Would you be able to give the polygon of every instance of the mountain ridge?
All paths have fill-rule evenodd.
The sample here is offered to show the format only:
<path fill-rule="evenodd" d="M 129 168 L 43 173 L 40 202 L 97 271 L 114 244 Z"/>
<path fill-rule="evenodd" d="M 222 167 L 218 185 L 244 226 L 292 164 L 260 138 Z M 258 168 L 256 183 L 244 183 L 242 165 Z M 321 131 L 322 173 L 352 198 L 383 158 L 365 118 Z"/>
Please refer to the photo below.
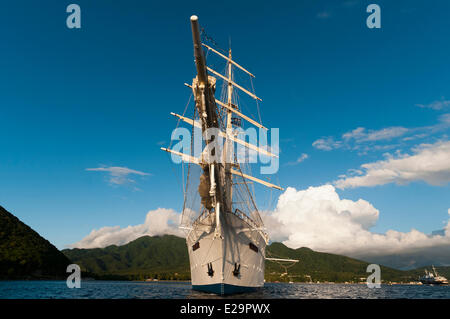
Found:
<path fill-rule="evenodd" d="M 112 245 L 102 248 L 82 249 L 78 248 L 59 250 L 48 241 L 31 228 L 0 206 L 0 279 L 62 279 L 67 277 L 66 268 L 68 264 L 73 263 L 79 264 L 83 272 L 83 276 L 104 279 L 142 280 L 147 279 L 190 280 L 190 271 L 188 253 L 185 239 L 173 235 L 153 236 L 143 236 L 122 246 Z M 265 277 L 267 281 L 329 282 L 362 282 L 370 274 L 366 272 L 368 262 L 345 256 L 315 251 L 306 247 L 292 249 L 281 243 L 274 242 L 267 246 L 266 255 L 272 257 L 298 259 L 299 263 L 279 263 L 266 261 Z M 387 282 L 402 282 L 415 281 L 426 269 L 430 270 L 430 266 L 422 267 L 411 270 L 401 270 L 380 265 L 382 281 Z M 436 267 L 439 273 L 448 278 L 450 277 L 450 267 Z"/>
<path fill-rule="evenodd" d="M 53 245 L 34 230 L 4 208 L 0 205 L 0 279 L 53 279 L 66 277 L 66 267 L 70 264 L 70 260 Z"/>
<path fill-rule="evenodd" d="M 127 244 L 120 246 L 113 245 L 103 248 L 81 249 L 77 248 L 62 250 L 64 254 L 75 263 L 79 264 L 83 271 L 99 279 L 116 279 L 139 280 L 151 279 L 166 280 L 190 280 L 189 262 L 185 238 L 169 235 L 162 236 L 143 236 Z M 314 251 L 306 247 L 292 249 L 281 243 L 274 242 L 267 246 L 267 257 L 298 259 L 298 263 L 284 263 L 284 266 L 279 263 L 266 261 L 265 281 L 332 282 L 362 282 L 370 274 L 366 272 L 367 266 L 371 263 L 344 256 Z M 380 265 L 382 282 L 405 282 L 416 281 L 423 272 L 423 268 L 411 271 L 404 271 Z M 444 275 L 450 272 L 450 267 L 442 272 L 439 266 L 438 270 Z"/>

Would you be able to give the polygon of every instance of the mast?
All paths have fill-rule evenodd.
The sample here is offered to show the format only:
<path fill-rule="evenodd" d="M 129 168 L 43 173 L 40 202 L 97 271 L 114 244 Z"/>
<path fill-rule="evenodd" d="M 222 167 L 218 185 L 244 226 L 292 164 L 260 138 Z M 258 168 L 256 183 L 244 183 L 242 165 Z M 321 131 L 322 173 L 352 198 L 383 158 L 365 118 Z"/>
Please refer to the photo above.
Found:
<path fill-rule="evenodd" d="M 196 106 L 198 110 L 202 123 L 202 132 L 204 133 L 210 128 L 219 128 L 218 124 L 215 100 L 215 79 L 208 76 L 206 62 L 203 52 L 201 41 L 198 21 L 198 17 L 194 15 L 190 17 L 193 40 L 194 54 L 197 71 L 197 77 L 194 79 L 192 87 L 196 102 Z M 211 207 L 206 207 L 210 212 L 214 209 L 216 226 L 215 231 L 215 236 L 221 236 L 220 223 L 221 204 L 223 196 L 221 177 L 220 172 L 222 168 L 220 163 L 212 162 L 208 160 L 208 164 L 202 165 L 203 173 L 200 187 L 204 187 L 209 185 L 209 194 L 203 193 L 202 199 L 206 202 L 211 202 Z M 207 145 L 213 140 L 204 140 Z M 206 154 L 208 156 L 213 154 Z"/>
<path fill-rule="evenodd" d="M 203 53 L 199 29 L 198 18 L 196 15 L 190 17 L 192 33 L 194 50 L 195 64 L 196 62 L 198 80 L 200 85 L 207 85 L 208 79 L 206 69 L 206 62 Z"/>
<path fill-rule="evenodd" d="M 195 62 L 197 71 L 197 83 L 194 83 L 193 88 L 196 99 L 196 103 L 203 125 L 203 131 L 209 128 L 218 126 L 214 94 L 215 87 L 215 83 L 210 83 L 207 71 L 206 61 L 203 52 L 200 36 L 198 17 L 194 15 L 190 17 L 193 40 Z"/>
<path fill-rule="evenodd" d="M 228 70 L 228 79 L 227 104 L 228 106 L 227 111 L 226 134 L 227 134 L 226 143 L 224 148 L 225 164 L 225 181 L 226 203 L 227 208 L 230 212 L 232 209 L 232 185 L 231 162 L 231 156 L 232 152 L 229 148 L 234 146 L 230 142 L 228 137 L 233 134 L 232 121 L 232 116 L 233 112 L 230 110 L 233 109 L 232 100 L 233 89 L 232 80 L 232 63 L 230 62 L 232 57 L 232 52 L 230 47 L 229 51 Z"/>

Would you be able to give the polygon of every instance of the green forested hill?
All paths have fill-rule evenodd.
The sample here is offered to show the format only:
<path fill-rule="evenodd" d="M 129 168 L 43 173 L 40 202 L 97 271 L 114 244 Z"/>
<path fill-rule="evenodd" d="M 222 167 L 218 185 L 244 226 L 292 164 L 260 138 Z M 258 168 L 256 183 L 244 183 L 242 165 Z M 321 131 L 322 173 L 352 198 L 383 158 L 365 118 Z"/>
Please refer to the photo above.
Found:
<path fill-rule="evenodd" d="M 75 263 L 79 264 L 83 271 L 91 273 L 100 278 L 144 279 L 150 278 L 169 279 L 190 279 L 189 262 L 185 239 L 169 235 L 151 237 L 145 236 L 122 246 L 111 246 L 100 249 L 67 249 L 62 252 Z M 272 257 L 298 259 L 301 261 L 292 266 L 288 266 L 286 275 L 286 269 L 278 263 L 266 261 L 266 281 L 281 281 L 322 282 L 326 281 L 335 282 L 358 282 L 369 275 L 366 271 L 368 263 L 347 257 L 338 255 L 316 252 L 307 248 L 291 249 L 280 243 L 273 243 L 267 247 L 267 255 Z M 418 278 L 414 273 L 381 267 L 383 281 L 410 281 Z"/>
<path fill-rule="evenodd" d="M 86 275 L 101 279 L 133 279 L 141 280 L 151 278 L 185 280 L 190 279 L 190 274 L 188 254 L 185 239 L 170 235 L 150 237 L 146 236 L 137 239 L 123 246 L 109 246 L 105 248 L 87 249 L 66 249 L 61 252 L 36 232 L 0 206 L 0 279 L 63 278 L 67 277 L 66 268 L 68 264 L 75 263 L 79 265 Z M 333 254 L 317 252 L 307 248 L 291 249 L 280 243 L 273 243 L 267 247 L 267 257 L 298 259 L 298 263 L 282 263 L 266 261 L 266 281 L 335 282 L 359 282 L 365 279 L 369 275 L 366 271 L 368 263 L 347 257 Z M 406 282 L 415 280 L 423 274 L 423 268 L 407 271 L 403 271 L 381 266 L 381 277 L 384 282 Z M 450 279 L 450 267 L 436 267 L 439 273 Z"/>
<path fill-rule="evenodd" d="M 38 278 L 59 278 L 66 277 L 66 267 L 70 262 L 65 255 L 61 253 L 58 249 L 32 229 L 2 207 L 0 205 L 0 279 L 15 279 Z"/>
<path fill-rule="evenodd" d="M 104 278 L 111 278 L 142 279 L 150 278 L 169 279 L 190 279 L 190 273 L 188 255 L 185 239 L 170 235 L 152 237 L 146 236 L 137 239 L 123 246 L 116 246 L 114 245 L 103 248 L 87 249 L 67 249 L 62 251 L 68 258 L 81 267 L 81 270 Z"/>
<path fill-rule="evenodd" d="M 280 243 L 273 243 L 267 247 L 267 257 L 283 258 L 287 258 L 299 260 L 299 262 L 294 264 L 285 262 L 281 263 L 266 261 L 266 280 L 275 281 L 286 281 L 290 280 L 294 281 L 309 282 L 325 281 L 334 282 L 357 282 L 364 281 L 370 274 L 366 272 L 369 263 L 344 256 L 326 253 L 317 252 L 307 248 L 291 249 Z M 408 282 L 413 280 L 410 273 L 382 266 L 381 267 L 381 278 L 383 282 L 399 281 Z M 287 271 L 287 275 L 280 275 Z"/>

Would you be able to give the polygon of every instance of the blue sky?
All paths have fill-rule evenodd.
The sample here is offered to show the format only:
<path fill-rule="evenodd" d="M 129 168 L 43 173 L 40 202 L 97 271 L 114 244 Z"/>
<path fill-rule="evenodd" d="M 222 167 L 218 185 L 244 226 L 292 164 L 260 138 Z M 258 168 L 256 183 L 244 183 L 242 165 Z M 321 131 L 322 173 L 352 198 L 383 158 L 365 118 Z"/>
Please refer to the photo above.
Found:
<path fill-rule="evenodd" d="M 143 223 L 147 211 L 162 207 L 180 211 L 182 206 L 181 168 L 173 164 L 159 148 L 161 142 L 168 143 L 175 122 L 168 112 L 182 113 L 190 92 L 182 85 L 195 75 L 189 20 L 191 14 L 198 14 L 202 25 L 221 47 L 226 48 L 231 36 L 234 58 L 254 73 L 256 93 L 264 99 L 260 106 L 264 125 L 280 128 L 281 163 L 278 177 L 281 185 L 303 189 L 335 181 L 352 169 L 359 169 L 361 164 L 382 161 L 384 152 L 412 154 L 411 148 L 421 144 L 448 140 L 449 127 L 432 130 L 450 110 L 450 41 L 450 3 L 444 1 L 397 1 L 326 1 L 232 2 L 197 1 L 193 2 L 105 1 L 76 1 L 82 9 L 82 29 L 70 30 L 65 26 L 67 1 L 9 1 L 0 3 L 0 204 L 60 248 L 80 240 L 95 228 L 118 225 L 122 227 Z M 405 231 L 415 228 L 426 233 L 443 228 L 450 202 L 448 181 L 436 186 L 419 179 L 404 185 L 393 184 L 337 189 L 342 198 L 367 200 L 380 211 L 380 217 L 372 232 L 384 232 L 390 229 Z M 360 127 L 371 133 L 393 127 L 409 129 L 404 135 L 368 142 L 360 140 L 326 151 L 313 146 L 316 140 L 331 138 L 335 141 L 343 141 L 342 135 Z M 99 167 L 126 167 L 149 175 L 127 175 L 135 182 L 113 183 L 107 172 L 85 170 Z M 382 29 L 366 28 L 366 5 L 377 2 L 382 8 Z M 309 156 L 298 165 L 284 165 L 297 160 L 303 153 Z M 405 141 L 399 139 L 425 132 L 425 136 Z M 386 147 L 377 151 L 375 145 Z"/>

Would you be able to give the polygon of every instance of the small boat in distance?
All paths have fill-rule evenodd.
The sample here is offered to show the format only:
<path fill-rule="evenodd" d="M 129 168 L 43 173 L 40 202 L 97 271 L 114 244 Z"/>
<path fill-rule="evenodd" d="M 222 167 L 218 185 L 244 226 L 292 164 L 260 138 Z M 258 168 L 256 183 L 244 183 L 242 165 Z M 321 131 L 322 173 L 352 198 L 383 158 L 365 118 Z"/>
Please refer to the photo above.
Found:
<path fill-rule="evenodd" d="M 444 285 L 448 284 L 448 282 L 447 278 L 444 277 L 439 275 L 438 274 L 434 266 L 432 266 L 433 272 L 428 272 L 425 268 L 425 275 L 419 278 L 419 279 L 422 284 L 437 285 Z"/>

